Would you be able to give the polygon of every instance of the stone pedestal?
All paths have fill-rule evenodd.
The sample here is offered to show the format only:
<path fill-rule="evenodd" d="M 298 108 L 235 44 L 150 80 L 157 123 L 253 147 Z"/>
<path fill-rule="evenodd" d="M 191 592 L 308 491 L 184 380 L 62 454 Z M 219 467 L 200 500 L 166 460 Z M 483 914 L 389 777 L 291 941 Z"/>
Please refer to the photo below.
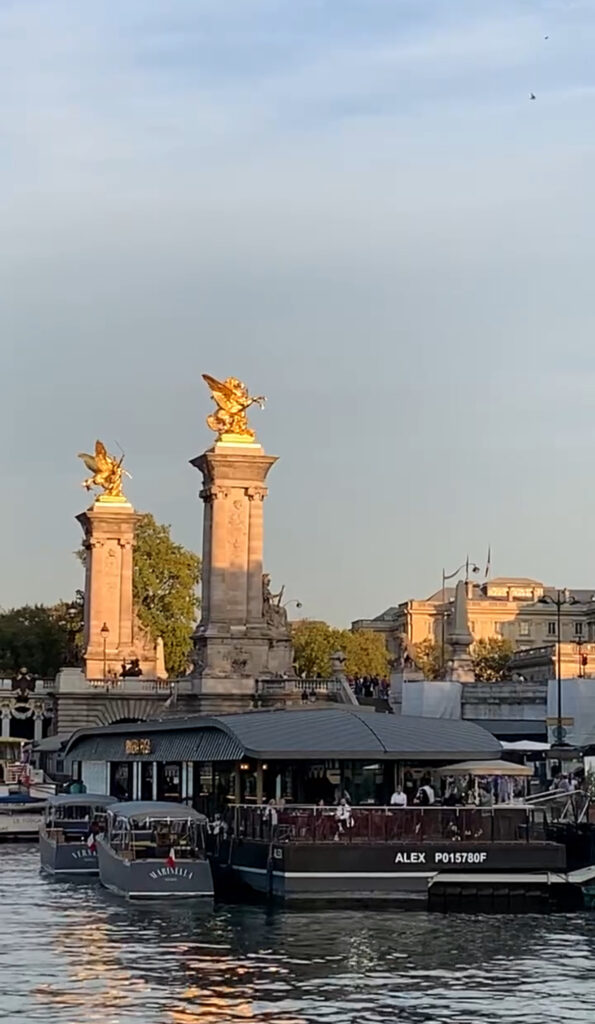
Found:
<path fill-rule="evenodd" d="M 209 450 L 190 462 L 202 473 L 203 485 L 200 495 L 204 503 L 201 621 L 194 635 L 194 677 L 196 693 L 235 696 L 254 694 L 256 679 L 291 674 L 292 660 L 291 638 L 284 610 L 274 605 L 265 606 L 263 595 L 263 502 L 268 492 L 264 482 L 277 457 L 267 455 L 259 444 L 234 443 L 231 437 L 218 442 Z"/>
<path fill-rule="evenodd" d="M 155 646 L 136 622 L 133 605 L 133 552 L 135 529 L 139 517 L 130 503 L 125 500 L 98 498 L 90 508 L 76 517 L 84 532 L 84 546 L 86 550 L 84 622 L 85 674 L 87 679 L 103 679 L 106 674 L 119 674 L 122 662 L 138 658 L 144 676 L 155 677 L 157 668 Z M 109 632 L 101 632 L 105 624 Z"/>

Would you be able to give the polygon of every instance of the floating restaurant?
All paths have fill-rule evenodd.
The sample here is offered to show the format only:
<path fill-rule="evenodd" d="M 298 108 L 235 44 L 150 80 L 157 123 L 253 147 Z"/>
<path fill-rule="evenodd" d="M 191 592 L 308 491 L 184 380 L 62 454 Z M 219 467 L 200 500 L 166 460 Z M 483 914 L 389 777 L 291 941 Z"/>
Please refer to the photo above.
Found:
<path fill-rule="evenodd" d="M 387 715 L 347 708 L 274 710 L 117 724 L 75 732 L 63 753 L 74 779 L 80 781 L 88 791 L 109 794 L 121 800 L 181 800 L 210 815 L 233 804 L 260 804 L 271 799 L 298 804 L 333 804 L 346 792 L 352 804 L 388 804 L 397 782 L 414 794 L 424 777 L 451 762 L 491 760 L 500 757 L 502 746 L 490 733 L 475 724 L 463 721 Z"/>

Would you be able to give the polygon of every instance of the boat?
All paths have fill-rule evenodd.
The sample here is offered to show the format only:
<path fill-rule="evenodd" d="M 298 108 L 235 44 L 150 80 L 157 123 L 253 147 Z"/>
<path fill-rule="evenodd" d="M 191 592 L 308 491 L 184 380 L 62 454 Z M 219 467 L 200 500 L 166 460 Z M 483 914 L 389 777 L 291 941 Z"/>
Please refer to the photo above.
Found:
<path fill-rule="evenodd" d="M 552 817 L 548 810 L 524 805 L 431 807 L 323 807 L 307 805 L 276 807 L 237 805 L 227 810 L 223 827 L 208 841 L 218 898 L 274 900 L 289 904 L 391 902 L 436 910 L 477 906 L 487 909 L 537 909 L 556 906 L 572 907 L 581 896 L 576 890 L 580 879 L 568 869 L 594 863 L 588 854 L 573 865 L 567 856 L 569 843 L 551 827 Z"/>
<path fill-rule="evenodd" d="M 96 833 L 105 828 L 106 807 L 116 801 L 114 797 L 96 794 L 63 794 L 52 796 L 47 800 L 44 819 L 39 831 L 41 870 L 53 875 L 99 875 L 96 851 Z"/>
<path fill-rule="evenodd" d="M 29 765 L 22 761 L 24 740 L 3 736 L 0 740 L 0 840 L 14 841 L 16 840 L 37 841 L 47 794 L 43 794 L 37 790 L 31 791 L 31 787 L 25 784 L 30 780 L 31 769 Z"/>
<path fill-rule="evenodd" d="M 211 867 L 205 851 L 207 818 L 185 804 L 153 801 L 132 801 L 112 804 L 107 810 L 107 827 L 105 833 L 97 837 L 97 852 L 101 884 L 108 889 L 128 899 L 171 899 L 212 898 L 214 893 Z"/>

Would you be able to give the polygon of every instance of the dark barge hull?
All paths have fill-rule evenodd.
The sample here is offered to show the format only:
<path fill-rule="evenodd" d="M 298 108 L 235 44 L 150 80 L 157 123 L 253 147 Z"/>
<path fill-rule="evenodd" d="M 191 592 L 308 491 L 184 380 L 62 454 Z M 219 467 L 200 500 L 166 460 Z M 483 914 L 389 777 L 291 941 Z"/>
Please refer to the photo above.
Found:
<path fill-rule="evenodd" d="M 359 842 L 298 843 L 271 843 L 264 840 L 223 840 L 211 854 L 217 896 L 222 899 L 255 899 L 280 901 L 287 904 L 387 902 L 410 905 L 416 908 L 448 909 L 449 904 L 465 902 L 467 892 L 472 902 L 500 900 L 507 908 L 520 897 L 529 897 L 537 905 L 555 903 L 565 887 L 562 883 L 566 869 L 566 852 L 563 845 L 554 843 L 439 844 L 379 844 Z"/>

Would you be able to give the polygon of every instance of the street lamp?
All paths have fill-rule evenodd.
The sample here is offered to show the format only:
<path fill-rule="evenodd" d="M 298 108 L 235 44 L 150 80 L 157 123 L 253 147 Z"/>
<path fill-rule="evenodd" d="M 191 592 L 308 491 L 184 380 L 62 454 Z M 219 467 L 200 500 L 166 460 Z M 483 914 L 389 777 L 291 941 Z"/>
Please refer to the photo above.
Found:
<path fill-rule="evenodd" d="M 556 671 L 557 693 L 557 723 L 555 731 L 555 743 L 561 744 L 564 739 L 564 731 L 562 723 L 562 691 L 561 680 L 562 676 L 561 667 L 561 613 L 562 607 L 580 603 L 566 590 L 557 590 L 555 598 L 547 594 L 538 599 L 538 603 L 556 606 Z"/>
<path fill-rule="evenodd" d="M 103 679 L 105 680 L 107 677 L 107 640 L 109 633 L 109 628 L 106 622 L 104 622 L 101 628 L 100 633 L 102 637 L 103 645 Z"/>
<path fill-rule="evenodd" d="M 479 566 L 474 563 L 470 563 L 468 555 L 466 561 L 459 566 L 455 571 L 447 574 L 444 567 L 442 571 L 442 591 L 441 595 L 442 601 L 441 632 L 441 674 L 444 675 L 446 660 L 446 611 L 445 607 L 446 597 L 445 593 L 447 581 L 455 578 L 465 568 L 465 582 L 467 583 L 469 579 L 469 571 L 475 574 L 480 572 Z"/>
<path fill-rule="evenodd" d="M 295 603 L 297 609 L 301 609 L 302 607 L 302 603 L 300 600 L 296 599 L 289 599 L 289 600 L 285 602 L 280 606 L 285 609 L 290 605 L 290 604 Z"/>

